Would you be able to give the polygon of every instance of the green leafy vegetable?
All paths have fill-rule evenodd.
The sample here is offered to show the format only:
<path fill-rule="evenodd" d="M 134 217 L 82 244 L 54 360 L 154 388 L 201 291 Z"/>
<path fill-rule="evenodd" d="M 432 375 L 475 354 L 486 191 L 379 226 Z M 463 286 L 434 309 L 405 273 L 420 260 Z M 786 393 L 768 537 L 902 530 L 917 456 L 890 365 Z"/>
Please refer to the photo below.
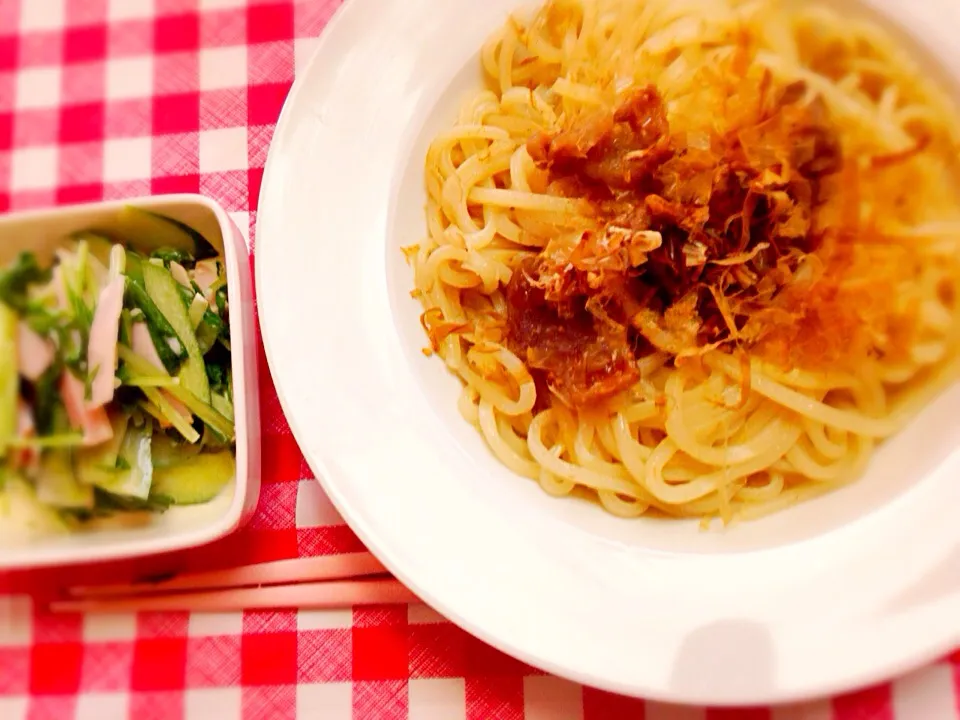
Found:
<path fill-rule="evenodd" d="M 227 306 L 227 289 L 225 285 L 217 289 L 214 297 L 216 305 L 221 315 L 226 316 Z"/>
<path fill-rule="evenodd" d="M 168 267 L 171 262 L 176 262 L 182 265 L 187 264 L 191 264 L 195 261 L 192 254 L 185 250 L 180 248 L 166 247 L 162 247 L 151 252 L 150 257 L 163 260 L 165 266 Z"/>
<path fill-rule="evenodd" d="M 208 353 L 205 358 L 208 379 L 212 392 L 225 394 L 228 389 L 231 366 L 231 356 L 222 345 L 217 344 Z"/>
<path fill-rule="evenodd" d="M 42 336 L 54 335 L 59 336 L 69 329 L 70 325 L 69 318 L 59 311 L 46 307 L 38 303 L 33 303 L 28 308 L 24 317 L 31 330 Z"/>
<path fill-rule="evenodd" d="M 126 282 L 126 295 L 128 303 L 140 309 L 146 322 L 147 328 L 161 361 L 168 373 L 175 374 L 188 355 L 186 347 L 177 333 L 142 285 L 135 282 Z"/>
<path fill-rule="evenodd" d="M 206 366 L 207 375 L 210 386 L 212 392 L 219 393 L 227 386 L 226 371 L 222 366 L 208 362 Z"/>
<path fill-rule="evenodd" d="M 32 389 L 33 393 L 32 403 L 35 427 L 38 435 L 43 436 L 56 433 L 57 416 L 63 408 L 62 401 L 58 386 L 58 381 L 63 369 L 62 365 L 55 362 L 33 385 Z"/>
<path fill-rule="evenodd" d="M 49 282 L 51 275 L 51 270 L 40 268 L 35 254 L 30 252 L 21 252 L 7 268 L 0 273 L 0 301 L 21 314 L 26 314 L 30 306 L 28 291 L 30 285 Z"/>
<path fill-rule="evenodd" d="M 133 319 L 130 308 L 124 308 L 121 312 L 118 334 L 118 341 L 128 346 L 132 346 Z"/>

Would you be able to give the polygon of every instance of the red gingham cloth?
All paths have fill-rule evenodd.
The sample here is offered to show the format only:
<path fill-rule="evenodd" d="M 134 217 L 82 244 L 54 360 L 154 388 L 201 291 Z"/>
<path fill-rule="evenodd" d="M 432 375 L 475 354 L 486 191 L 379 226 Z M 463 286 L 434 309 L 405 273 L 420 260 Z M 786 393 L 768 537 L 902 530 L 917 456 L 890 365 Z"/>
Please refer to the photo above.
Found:
<path fill-rule="evenodd" d="M 960 716 L 960 653 L 900 680 L 846 696 L 786 708 L 741 710 L 682 708 L 621 698 L 545 675 L 495 651 L 421 607 L 381 607 L 348 611 L 254 612 L 208 615 L 179 613 L 102 616 L 43 616 L 27 597 L 73 579 L 122 578 L 131 565 L 121 564 L 0 577 L 0 720 L 113 720 L 119 718 L 209 720 L 303 718 L 417 720 L 592 720 L 632 718 L 688 720 L 734 718 L 785 720 L 957 720 Z M 0 0 L 0 211 L 153 193 L 202 192 L 222 202 L 253 245 L 258 193 L 273 127 L 296 70 L 302 67 L 339 0 Z M 282 414 L 261 355 L 264 483 L 258 513 L 248 528 L 221 543 L 182 555 L 151 560 L 156 569 L 211 566 L 360 550 L 362 546 L 331 507 L 302 458 Z"/>

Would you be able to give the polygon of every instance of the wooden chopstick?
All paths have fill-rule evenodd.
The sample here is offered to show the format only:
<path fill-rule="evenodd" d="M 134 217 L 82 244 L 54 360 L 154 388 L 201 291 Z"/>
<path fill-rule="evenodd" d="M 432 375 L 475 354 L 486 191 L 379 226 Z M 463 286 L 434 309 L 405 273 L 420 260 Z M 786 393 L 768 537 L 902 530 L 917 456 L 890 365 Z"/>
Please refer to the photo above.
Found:
<path fill-rule="evenodd" d="M 349 554 L 334 555 L 274 561 L 221 570 L 178 574 L 158 581 L 147 580 L 124 584 L 78 586 L 67 589 L 67 593 L 76 598 L 88 598 L 137 595 L 189 590 L 237 588 L 252 586 L 262 586 L 337 580 L 387 574 L 386 569 L 369 551 Z"/>
<path fill-rule="evenodd" d="M 52 602 L 48 607 L 51 612 L 115 613 L 119 612 L 163 611 L 220 612 L 267 608 L 276 609 L 322 609 L 345 608 L 356 605 L 417 603 L 419 599 L 396 579 L 368 579 L 362 580 L 332 581 L 190 592 L 177 592 L 159 595 L 136 594 L 123 597 L 93 597 Z"/>
<path fill-rule="evenodd" d="M 172 611 L 217 612 L 269 608 L 302 608 L 307 609 L 344 608 L 356 605 L 407 603 L 419 602 L 416 596 L 398 581 L 388 575 L 386 568 L 369 552 L 294 559 L 262 563 L 221 570 L 177 574 L 160 580 L 141 580 L 132 583 L 73 587 L 67 589 L 68 599 L 52 601 L 47 608 L 52 612 L 101 612 Z"/>

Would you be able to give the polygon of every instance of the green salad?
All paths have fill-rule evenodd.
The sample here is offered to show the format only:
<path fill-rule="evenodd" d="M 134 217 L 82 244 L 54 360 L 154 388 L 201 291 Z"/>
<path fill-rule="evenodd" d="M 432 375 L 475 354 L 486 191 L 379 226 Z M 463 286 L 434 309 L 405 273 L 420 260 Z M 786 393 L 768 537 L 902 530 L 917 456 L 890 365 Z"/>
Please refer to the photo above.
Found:
<path fill-rule="evenodd" d="M 205 503 L 217 496 L 235 474 L 233 387 L 226 274 L 222 257 L 199 233 L 176 221 L 135 207 L 124 207 L 106 227 L 79 232 L 67 238 L 48 263 L 24 251 L 0 272 L 0 524 L 14 522 L 34 530 L 66 531 L 102 523 L 107 518 L 144 519 L 173 505 Z"/>

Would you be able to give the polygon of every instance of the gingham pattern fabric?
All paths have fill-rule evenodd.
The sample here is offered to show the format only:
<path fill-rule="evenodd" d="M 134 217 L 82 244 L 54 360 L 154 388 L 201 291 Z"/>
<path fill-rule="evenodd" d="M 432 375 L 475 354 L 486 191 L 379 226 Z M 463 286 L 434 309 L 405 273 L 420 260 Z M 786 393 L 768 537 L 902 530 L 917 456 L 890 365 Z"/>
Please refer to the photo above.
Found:
<path fill-rule="evenodd" d="M 784 720 L 954 720 L 959 717 L 960 653 L 898 681 L 848 695 L 787 708 L 739 710 L 680 708 L 617 697 L 542 674 L 486 646 L 423 607 L 384 607 L 341 611 L 255 612 L 208 615 L 178 613 L 101 616 L 43 616 L 27 596 L 41 597 L 64 582 L 129 576 L 130 562 L 88 568 L 0 577 L 0 720 L 113 720 L 118 718 L 207 720 L 308 718 L 414 720 L 599 720 L 603 719 L 692 720 L 732 718 Z M 0 211 L 153 193 L 200 191 L 222 202 L 253 245 L 258 193 L 272 128 L 294 75 L 303 65 L 339 1 L 149 0 L 0 0 Z M 362 549 L 310 475 L 285 422 L 261 356 L 264 484 L 256 518 L 237 536 L 188 554 L 150 560 L 155 569 L 200 568 Z"/>

